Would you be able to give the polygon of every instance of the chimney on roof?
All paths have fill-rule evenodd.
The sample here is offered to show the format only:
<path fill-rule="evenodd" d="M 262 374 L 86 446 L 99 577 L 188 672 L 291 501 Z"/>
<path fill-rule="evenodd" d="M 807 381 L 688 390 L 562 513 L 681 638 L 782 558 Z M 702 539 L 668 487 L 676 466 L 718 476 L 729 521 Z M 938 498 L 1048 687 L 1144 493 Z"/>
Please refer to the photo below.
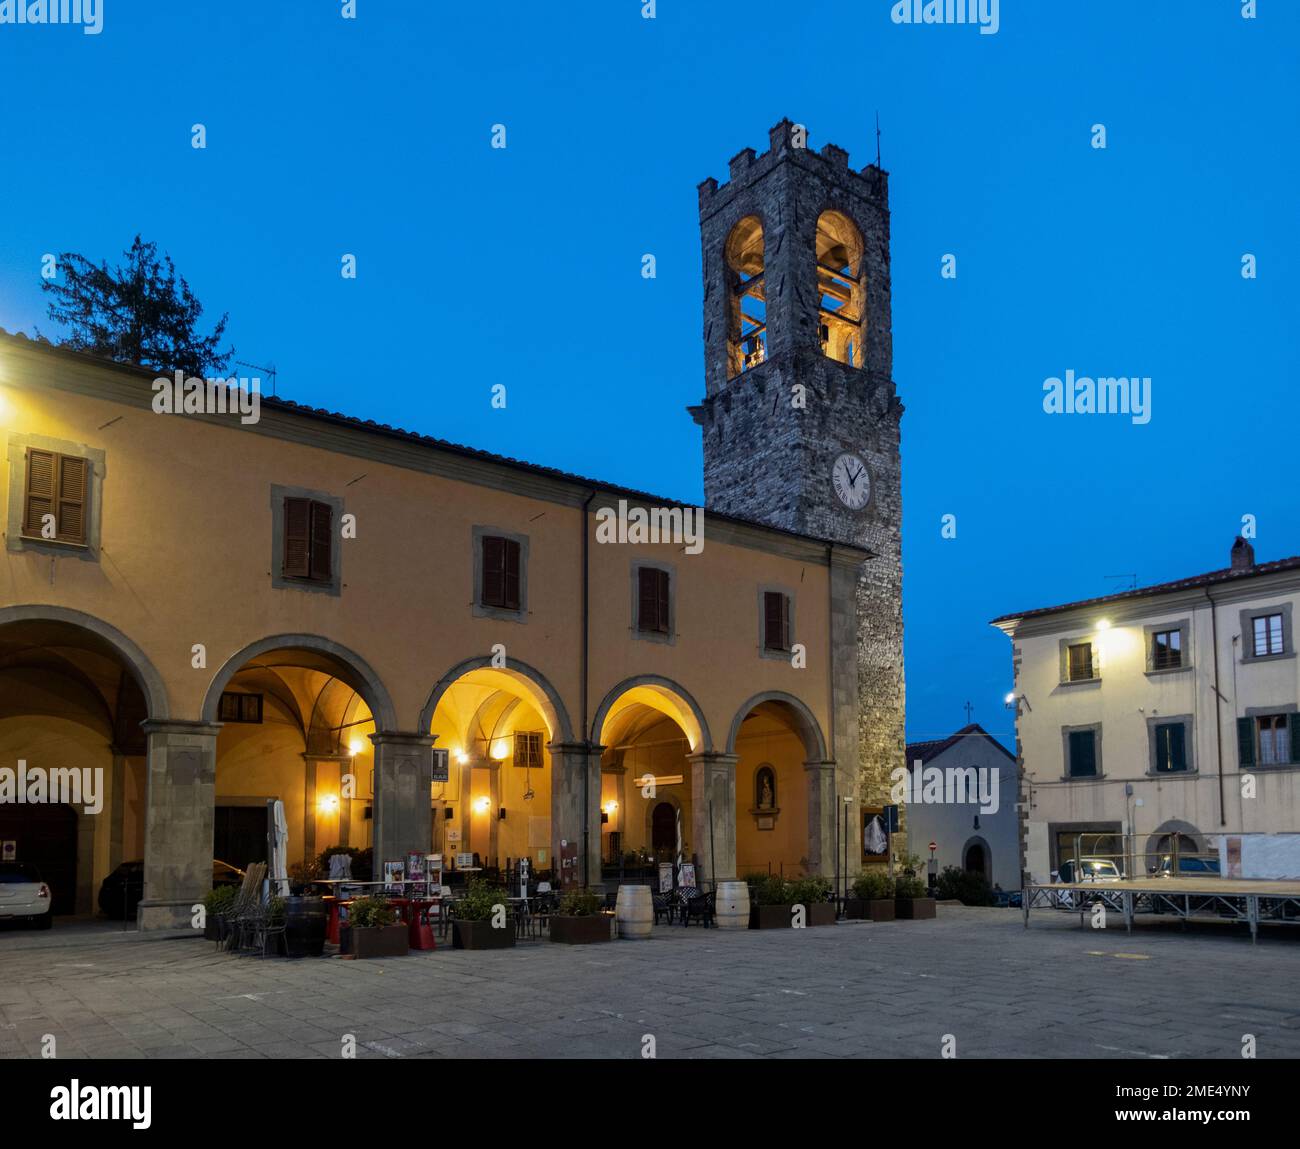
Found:
<path fill-rule="evenodd" d="M 1231 570 L 1250 570 L 1255 564 L 1255 557 L 1253 545 L 1241 536 L 1237 536 L 1231 549 Z"/>

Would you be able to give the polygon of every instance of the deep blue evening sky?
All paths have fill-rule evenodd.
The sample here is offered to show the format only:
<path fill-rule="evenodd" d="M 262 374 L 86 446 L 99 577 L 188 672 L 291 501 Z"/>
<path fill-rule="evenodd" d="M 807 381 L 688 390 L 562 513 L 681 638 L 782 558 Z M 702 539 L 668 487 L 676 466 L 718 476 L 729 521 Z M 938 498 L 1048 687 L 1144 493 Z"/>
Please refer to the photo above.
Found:
<path fill-rule="evenodd" d="M 965 722 L 964 701 L 992 733 L 1009 732 L 1010 644 L 986 622 L 1007 611 L 1121 590 L 1130 573 L 1146 584 L 1224 566 L 1243 513 L 1258 516 L 1260 559 L 1300 553 L 1296 516 L 1300 270 L 1300 3 L 1259 0 L 1259 19 L 1242 20 L 1239 0 L 1001 0 L 1001 31 L 892 25 L 888 0 L 659 0 L 656 20 L 641 19 L 641 0 L 357 1 L 358 19 L 342 20 L 336 1 L 106 0 L 104 31 L 0 26 L 0 326 L 49 331 L 37 273 L 46 251 L 117 257 L 138 230 L 169 253 L 212 312 L 228 311 L 239 358 L 278 365 L 280 395 L 687 500 L 702 499 L 700 436 L 684 408 L 703 394 L 696 186 L 745 146 L 766 150 L 768 128 L 785 115 L 809 126 L 812 147 L 835 141 L 858 168 L 873 158 L 876 110 L 891 178 L 895 377 L 903 403 L 905 594 L 909 737 L 942 736 Z M 1153 418 L 1043 414 L 1042 381 L 1065 373 L 1152 377 Z M 490 409 L 489 387 L 509 385 L 508 410 Z M 341 254 L 357 254 L 358 280 L 340 278 Z M 492 124 L 506 124 L 508 148 L 489 148 Z M 207 125 L 208 149 L 190 148 L 193 123 Z M 955 282 L 938 274 L 946 252 L 959 258 Z M 1258 256 L 1258 280 L 1240 276 L 1245 252 Z M 1091 125 L 1106 125 L 1107 150 L 1090 147 Z M 657 256 L 657 280 L 641 279 L 644 252 Z M 945 513 L 957 515 L 957 539 L 939 537 Z"/>

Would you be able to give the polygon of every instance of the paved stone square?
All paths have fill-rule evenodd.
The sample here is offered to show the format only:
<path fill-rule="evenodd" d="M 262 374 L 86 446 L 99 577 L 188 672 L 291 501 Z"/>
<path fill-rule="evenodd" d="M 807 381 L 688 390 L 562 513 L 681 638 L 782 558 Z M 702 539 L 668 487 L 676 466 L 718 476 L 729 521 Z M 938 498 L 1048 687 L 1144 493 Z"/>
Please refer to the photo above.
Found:
<path fill-rule="evenodd" d="M 1239 1058 L 1243 1034 L 1255 1034 L 1260 1058 L 1300 1058 L 1300 931 L 1266 933 L 1254 948 L 1241 929 L 1182 932 L 1176 925 L 1080 931 L 1077 918 L 1042 912 L 1026 932 L 1019 911 L 940 907 L 937 922 L 853 923 L 798 931 L 725 931 L 659 926 L 650 940 L 577 947 L 530 941 L 512 951 L 468 952 L 447 949 L 390 960 L 264 959 L 223 954 L 201 939 L 159 940 L 133 935 L 0 934 L 0 1057 L 39 1057 L 44 1034 L 54 1034 L 60 1058 L 340 1057 L 344 1035 L 354 1034 L 358 1058 L 640 1058 L 644 1034 L 653 1035 L 659 1058 L 937 1058 L 945 1034 L 954 1035 L 958 1058 Z"/>

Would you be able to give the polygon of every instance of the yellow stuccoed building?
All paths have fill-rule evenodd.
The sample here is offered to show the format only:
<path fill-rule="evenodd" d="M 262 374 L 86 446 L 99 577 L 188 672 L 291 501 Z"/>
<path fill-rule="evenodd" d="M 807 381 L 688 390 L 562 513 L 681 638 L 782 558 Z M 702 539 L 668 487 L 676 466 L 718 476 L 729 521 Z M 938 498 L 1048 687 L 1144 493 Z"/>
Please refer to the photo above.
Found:
<path fill-rule="evenodd" d="M 856 314 L 838 313 L 834 341 L 795 321 L 793 296 L 770 299 L 763 351 L 733 352 L 694 414 L 705 430 L 707 511 L 675 507 L 650 495 L 276 399 L 262 398 L 256 422 L 234 413 L 159 413 L 155 372 L 0 333 L 0 432 L 6 440 L 4 551 L 0 564 L 0 768 L 104 780 L 96 800 L 0 804 L 0 843 L 41 866 L 61 912 L 92 913 L 103 879 L 123 863 L 143 860 L 142 928 L 183 926 L 212 881 L 213 859 L 240 866 L 264 854 L 267 801 L 283 801 L 291 864 L 335 846 L 373 847 L 375 870 L 412 852 L 470 856 L 485 870 L 531 864 L 594 885 L 631 860 L 693 859 L 701 883 L 764 870 L 849 877 L 862 867 L 861 818 L 887 802 L 887 776 L 903 759 L 897 404 L 889 377 L 887 268 L 868 269 L 860 234 L 886 229 L 883 172 L 851 173 L 839 148 L 797 155 L 784 122 L 764 157 L 743 153 L 730 185 L 700 187 L 706 279 L 741 284 L 719 255 L 746 234 L 744 293 L 762 292 L 753 219 L 769 218 L 768 252 L 783 250 L 758 192 L 763 172 L 779 169 L 847 188 L 830 230 L 782 274 L 853 276 Z M 813 395 L 783 417 L 765 387 L 782 394 L 802 378 Z M 814 438 L 792 446 L 781 418 Z M 718 320 L 741 341 L 737 311 Z M 757 459 L 776 480 L 744 472 Z M 740 427 L 747 410 L 768 425 Z M 720 296 L 707 284 L 706 313 Z"/>

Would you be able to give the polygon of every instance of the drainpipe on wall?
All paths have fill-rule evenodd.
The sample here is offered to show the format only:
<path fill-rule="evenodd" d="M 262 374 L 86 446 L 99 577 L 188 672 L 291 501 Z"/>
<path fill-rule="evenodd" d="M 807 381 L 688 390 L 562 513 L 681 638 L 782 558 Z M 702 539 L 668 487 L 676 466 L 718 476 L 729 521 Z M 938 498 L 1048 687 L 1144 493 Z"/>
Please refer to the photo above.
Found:
<path fill-rule="evenodd" d="M 583 505 L 581 522 L 582 536 L 582 628 L 580 702 L 582 727 L 581 744 L 585 752 L 583 766 L 584 775 L 583 796 L 583 849 L 582 853 L 583 889 L 589 888 L 590 788 L 590 767 L 589 758 L 592 745 L 590 738 L 588 709 L 589 641 L 589 537 L 588 520 L 589 508 L 597 492 L 591 489 Z"/>
<path fill-rule="evenodd" d="M 833 564 L 834 544 L 827 544 L 828 595 L 828 740 L 828 753 L 831 760 L 836 761 L 835 726 L 835 645 Z M 840 843 L 836 843 L 836 894 L 846 894 L 847 874 L 847 824 L 848 810 L 845 804 L 844 813 L 845 830 L 843 888 L 841 884 Z M 836 814 L 837 840 L 839 836 L 839 808 L 841 804 L 839 789 L 839 769 L 837 763 L 833 776 L 833 809 Z"/>
<path fill-rule="evenodd" d="M 1205 593 L 1211 608 L 1213 677 L 1212 687 L 1215 696 L 1216 740 L 1220 826 L 1226 826 L 1223 778 L 1222 735 L 1221 728 L 1221 711 L 1222 697 L 1219 690 L 1218 653 L 1217 642 L 1217 616 L 1216 607 L 1210 589 L 1206 586 Z"/>

